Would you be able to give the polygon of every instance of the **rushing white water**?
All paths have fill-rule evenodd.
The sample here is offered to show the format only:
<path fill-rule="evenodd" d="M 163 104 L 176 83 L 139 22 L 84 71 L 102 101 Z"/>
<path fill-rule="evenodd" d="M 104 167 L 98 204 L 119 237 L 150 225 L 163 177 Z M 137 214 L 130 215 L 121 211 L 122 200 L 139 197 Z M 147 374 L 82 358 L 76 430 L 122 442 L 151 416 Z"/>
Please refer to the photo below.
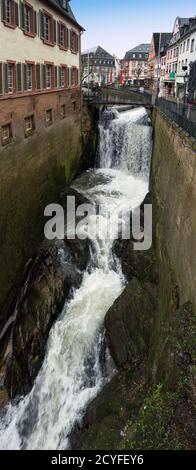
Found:
<path fill-rule="evenodd" d="M 90 217 L 89 233 L 93 246 L 91 263 L 84 275 L 81 287 L 75 292 L 71 301 L 65 305 L 62 314 L 51 330 L 48 341 L 46 355 L 41 369 L 35 381 L 32 391 L 17 404 L 10 405 L 0 424 L 0 444 L 2 449 L 64 449 L 69 447 L 69 436 L 75 424 L 81 422 L 87 405 L 97 394 L 109 377 L 103 360 L 104 318 L 107 311 L 125 287 L 126 280 L 123 278 L 119 261 L 114 259 L 112 248 L 114 240 L 119 234 L 115 222 L 122 211 L 132 209 L 139 205 L 143 200 L 148 190 L 148 184 L 151 150 L 151 129 L 148 124 L 148 118 L 145 108 L 119 113 L 115 110 L 105 111 L 100 120 L 99 129 L 100 135 L 96 169 L 88 171 L 75 181 L 74 188 L 83 193 L 94 203 L 103 205 L 101 214 Z M 111 238 L 106 238 L 108 211 L 111 211 Z M 95 226 L 99 220 L 100 234 L 95 236 Z"/>

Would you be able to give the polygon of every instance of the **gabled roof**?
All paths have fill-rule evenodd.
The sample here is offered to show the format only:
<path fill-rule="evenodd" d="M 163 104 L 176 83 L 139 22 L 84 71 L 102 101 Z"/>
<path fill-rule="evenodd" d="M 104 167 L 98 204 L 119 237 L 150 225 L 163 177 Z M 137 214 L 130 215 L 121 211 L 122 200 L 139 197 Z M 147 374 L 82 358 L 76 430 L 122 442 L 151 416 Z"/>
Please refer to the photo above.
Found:
<path fill-rule="evenodd" d="M 61 0 L 47 0 L 46 4 L 47 3 L 51 4 L 52 7 L 56 9 L 67 19 L 68 19 L 77 27 L 82 31 L 84 31 L 84 29 L 77 21 L 70 6 L 70 0 L 67 0 L 66 9 L 63 6 L 63 1 Z"/>
<path fill-rule="evenodd" d="M 113 55 L 112 55 L 106 51 L 100 46 L 97 46 L 82 52 L 82 55 L 94 54 L 92 55 L 96 56 L 96 58 L 100 59 L 102 58 L 111 59 L 115 60 L 114 59 Z"/>
<path fill-rule="evenodd" d="M 149 53 L 150 45 L 151 44 L 146 44 L 142 43 L 128 51 L 127 51 L 123 60 L 128 60 L 133 58 L 133 55 L 137 56 L 134 58 L 139 58 L 139 54 L 142 54 L 142 56 Z"/>
<path fill-rule="evenodd" d="M 190 20 L 190 18 L 184 18 L 178 17 L 179 25 L 181 27 L 185 25 L 188 25 Z"/>
<path fill-rule="evenodd" d="M 150 44 L 146 44 L 142 43 L 128 51 L 129 52 L 145 52 L 145 53 L 149 52 Z"/>
<path fill-rule="evenodd" d="M 154 44 L 155 50 L 156 55 L 158 55 L 159 51 L 159 44 L 161 49 L 167 46 L 172 38 L 173 36 L 173 34 L 171 33 L 153 33 Z M 161 39 L 160 37 L 161 34 Z"/>

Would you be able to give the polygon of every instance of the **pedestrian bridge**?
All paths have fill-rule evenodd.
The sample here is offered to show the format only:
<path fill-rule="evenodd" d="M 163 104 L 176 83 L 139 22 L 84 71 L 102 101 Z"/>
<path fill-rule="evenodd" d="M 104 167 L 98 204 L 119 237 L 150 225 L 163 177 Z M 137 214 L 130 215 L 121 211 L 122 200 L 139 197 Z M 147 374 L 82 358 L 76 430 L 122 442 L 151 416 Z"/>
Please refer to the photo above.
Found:
<path fill-rule="evenodd" d="M 107 87 L 109 88 L 102 88 L 95 92 L 88 94 L 84 95 L 84 101 L 88 103 L 88 104 L 101 106 L 126 105 L 137 107 L 138 106 L 143 106 L 148 108 L 152 107 L 152 94 L 144 92 L 144 94 L 138 90 L 122 89 L 124 88 L 118 89 L 113 88 Z"/>

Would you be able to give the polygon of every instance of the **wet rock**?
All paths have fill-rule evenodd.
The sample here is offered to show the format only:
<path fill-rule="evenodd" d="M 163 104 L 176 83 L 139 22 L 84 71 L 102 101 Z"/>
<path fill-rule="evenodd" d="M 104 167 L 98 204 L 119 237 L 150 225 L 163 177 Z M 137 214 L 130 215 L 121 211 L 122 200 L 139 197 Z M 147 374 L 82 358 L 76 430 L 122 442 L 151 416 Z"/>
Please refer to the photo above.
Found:
<path fill-rule="evenodd" d="M 125 367 L 129 364 L 133 364 L 142 360 L 147 355 L 150 342 L 150 334 L 154 321 L 156 305 L 156 286 L 150 283 L 141 282 L 137 279 L 135 277 L 127 286 L 124 291 L 109 310 L 106 315 L 105 322 L 107 342 L 112 356 L 118 367 Z"/>
<path fill-rule="evenodd" d="M 122 271 L 126 278 L 130 281 L 134 276 L 143 281 L 149 281 L 153 283 L 158 283 L 158 276 L 156 266 L 156 261 L 153 246 L 148 250 L 144 251 L 134 250 L 134 239 L 132 235 L 132 218 L 129 224 L 131 224 L 130 231 L 131 236 L 130 239 L 124 240 L 120 238 L 114 245 L 113 251 L 116 256 L 121 259 Z M 149 192 L 140 207 L 140 222 L 141 230 L 145 229 L 144 228 L 144 205 L 151 204 L 151 195 Z"/>
<path fill-rule="evenodd" d="M 72 289 L 79 287 L 82 280 L 82 275 L 75 266 L 66 261 L 67 257 L 66 248 L 63 240 L 52 242 L 45 242 L 41 247 L 29 271 L 28 276 L 22 290 L 16 305 L 13 315 L 13 320 L 1 342 L 0 363 L 1 390 L 6 384 L 6 390 L 10 397 L 14 397 L 19 394 L 25 394 L 29 391 L 40 368 L 44 355 L 45 348 L 50 328 L 52 324 L 61 312 L 63 308 L 65 301 L 69 299 Z"/>
<path fill-rule="evenodd" d="M 90 255 L 90 242 L 88 238 L 83 240 L 79 238 L 76 234 L 72 240 L 67 235 L 67 226 L 65 220 L 65 243 L 71 253 L 73 262 L 74 262 L 79 270 L 85 270 L 88 263 Z M 76 216 L 76 212 L 78 207 L 83 204 L 89 204 L 89 200 L 84 196 L 71 187 L 67 190 L 61 193 L 61 202 L 64 208 L 65 214 L 67 214 L 67 196 L 71 196 L 75 198 L 75 216 L 76 226 L 84 218 Z"/>
<path fill-rule="evenodd" d="M 89 239 L 82 240 L 77 237 L 77 236 L 73 239 L 65 239 L 65 245 L 69 248 L 72 255 L 72 259 L 77 268 L 81 271 L 85 270 L 89 261 L 90 257 L 90 244 Z"/>
<path fill-rule="evenodd" d="M 143 387 L 143 366 L 141 365 L 137 370 L 137 377 L 135 371 L 131 369 L 122 372 L 120 372 L 113 377 L 110 383 L 106 384 L 99 394 L 90 404 L 87 409 L 82 432 L 80 428 L 71 435 L 71 445 L 72 449 L 93 450 L 118 449 L 122 437 L 122 433 L 127 421 L 132 413 L 133 413 L 136 406 L 140 406 L 141 402 L 141 396 L 138 392 Z"/>

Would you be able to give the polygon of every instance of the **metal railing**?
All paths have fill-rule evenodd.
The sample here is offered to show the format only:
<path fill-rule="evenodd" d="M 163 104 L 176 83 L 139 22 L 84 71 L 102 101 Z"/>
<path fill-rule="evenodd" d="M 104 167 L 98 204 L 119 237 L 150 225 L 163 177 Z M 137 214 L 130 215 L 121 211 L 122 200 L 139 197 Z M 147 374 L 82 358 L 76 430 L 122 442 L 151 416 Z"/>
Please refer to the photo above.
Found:
<path fill-rule="evenodd" d="M 111 105 L 115 104 L 134 105 L 139 106 L 143 105 L 147 105 L 151 106 L 152 99 L 150 95 L 146 93 L 139 93 L 138 91 L 132 90 L 114 89 L 116 88 L 103 88 L 93 93 L 92 92 L 88 95 L 84 95 L 84 100 L 90 102 L 94 104 L 100 104 Z"/>
<path fill-rule="evenodd" d="M 167 116 L 183 129 L 189 134 L 196 139 L 196 105 L 191 105 L 176 101 L 170 101 L 166 99 L 162 98 L 158 98 L 156 102 L 157 107 Z"/>

